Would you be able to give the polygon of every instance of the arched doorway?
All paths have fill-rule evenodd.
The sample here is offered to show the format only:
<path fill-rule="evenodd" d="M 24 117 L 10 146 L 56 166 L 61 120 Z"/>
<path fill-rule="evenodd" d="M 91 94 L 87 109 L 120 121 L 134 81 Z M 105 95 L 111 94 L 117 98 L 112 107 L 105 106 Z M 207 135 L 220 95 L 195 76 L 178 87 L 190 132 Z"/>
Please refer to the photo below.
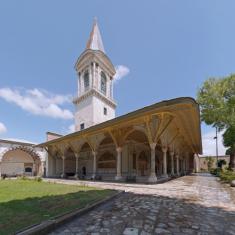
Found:
<path fill-rule="evenodd" d="M 86 175 L 86 167 L 84 165 L 82 168 L 82 177 L 83 179 Z"/>
<path fill-rule="evenodd" d="M 116 155 L 117 157 L 116 147 L 111 136 L 108 134 L 106 134 L 102 140 L 99 145 L 98 153 L 97 170 L 97 177 L 103 180 L 114 180 L 116 176 L 117 172 Z"/>
<path fill-rule="evenodd" d="M 94 159 L 92 154 L 92 150 L 87 142 L 85 142 L 81 147 L 79 154 L 78 163 L 78 172 L 77 172 L 79 177 L 83 179 L 90 179 L 92 178 L 93 170 Z M 75 167 L 76 162 L 76 158 L 75 160 L 75 164 L 74 165 Z"/>
<path fill-rule="evenodd" d="M 29 149 L 22 147 L 16 147 L 18 148 L 14 148 L 10 149 L 3 155 L 1 163 L 1 174 L 4 174 L 8 176 L 23 176 L 21 175 L 31 176 L 38 175 L 39 173 L 41 162 L 40 163 L 40 158 L 30 149 Z"/>
<path fill-rule="evenodd" d="M 143 180 L 143 176 L 147 176 L 150 164 L 150 159 L 149 142 L 147 137 L 143 130 L 141 128 L 139 129 L 134 129 L 129 133 L 128 134 L 125 139 L 125 143 L 127 143 L 129 152 L 126 161 L 126 166 L 128 166 L 127 173 L 128 171 L 128 178 L 133 179 L 140 182 Z"/>

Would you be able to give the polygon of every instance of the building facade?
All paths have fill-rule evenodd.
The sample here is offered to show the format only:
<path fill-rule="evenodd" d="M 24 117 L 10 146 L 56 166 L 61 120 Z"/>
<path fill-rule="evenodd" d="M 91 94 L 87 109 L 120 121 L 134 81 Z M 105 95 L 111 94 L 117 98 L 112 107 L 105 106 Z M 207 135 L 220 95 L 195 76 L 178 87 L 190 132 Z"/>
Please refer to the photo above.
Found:
<path fill-rule="evenodd" d="M 46 171 L 45 168 L 46 164 L 46 153 L 44 149 L 39 147 L 34 147 L 34 143 L 25 142 L 12 140 L 0 140 L 0 176 L 4 175 L 8 177 L 23 176 L 44 176 Z"/>
<path fill-rule="evenodd" d="M 109 180 L 145 182 L 154 183 L 160 179 L 187 174 L 195 170 L 195 162 L 202 151 L 199 109 L 198 105 L 194 99 L 188 97 L 178 98 L 157 103 L 143 108 L 119 117 L 115 117 L 115 112 L 116 104 L 113 98 L 113 77 L 115 73 L 115 69 L 107 55 L 105 53 L 97 22 L 95 21 L 85 50 L 78 59 L 75 66 L 78 76 L 78 96 L 74 99 L 75 109 L 75 120 L 76 132 L 65 136 L 54 135 L 50 132 L 47 142 L 37 145 L 46 149 L 48 154 L 46 164 L 46 173 L 47 177 L 73 177 L 83 179 L 92 179 Z"/>
<path fill-rule="evenodd" d="M 200 171 L 202 172 L 206 171 L 210 171 L 210 169 L 217 168 L 217 157 L 215 156 L 200 156 L 199 159 L 199 163 Z M 218 156 L 218 161 L 223 160 L 225 161 L 225 163 L 222 167 L 224 168 L 229 167 L 230 160 L 230 156 L 229 155 L 226 155 L 222 156 Z"/>

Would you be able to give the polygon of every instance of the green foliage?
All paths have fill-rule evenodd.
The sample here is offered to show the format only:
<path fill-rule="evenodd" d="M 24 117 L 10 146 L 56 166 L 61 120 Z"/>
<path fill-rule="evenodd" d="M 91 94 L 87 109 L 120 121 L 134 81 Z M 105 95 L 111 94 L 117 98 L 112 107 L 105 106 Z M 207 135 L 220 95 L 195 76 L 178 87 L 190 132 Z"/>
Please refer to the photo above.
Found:
<path fill-rule="evenodd" d="M 218 79 L 214 78 L 211 78 L 205 81 L 203 85 L 199 90 L 197 96 L 197 100 L 200 105 L 201 109 L 201 120 L 205 122 L 205 123 L 209 125 L 213 125 L 214 127 L 218 127 L 219 131 L 225 129 L 223 136 L 224 145 L 229 148 L 228 152 L 230 156 L 230 167 L 233 168 L 235 167 L 234 159 L 235 155 L 235 74 L 231 74 L 233 75 L 227 77 Z"/>
<path fill-rule="evenodd" d="M 232 148 L 229 150 L 234 152 L 235 150 L 235 126 L 231 126 L 227 128 L 223 135 L 223 140 L 224 146 Z"/>
<path fill-rule="evenodd" d="M 30 180 L 19 180 L 0 180 L 0 234 L 2 235 L 15 234 L 19 230 L 34 224 L 40 223 L 45 220 L 51 219 L 56 216 L 69 212 L 73 210 L 85 207 L 114 193 L 116 191 L 112 190 L 100 189 L 92 187 L 87 187 L 72 185 L 52 184 L 44 182 L 39 183 L 32 179 Z"/>
<path fill-rule="evenodd" d="M 210 171 L 212 166 L 214 162 L 214 159 L 211 157 L 206 157 L 207 165 L 209 171 Z"/>
<path fill-rule="evenodd" d="M 222 171 L 220 174 L 220 178 L 223 182 L 230 183 L 231 183 L 232 180 L 235 180 L 235 172 L 228 170 L 226 171 Z"/>
<path fill-rule="evenodd" d="M 28 178 L 24 175 L 22 176 L 16 177 L 20 180 L 29 180 L 29 178 Z"/>
<path fill-rule="evenodd" d="M 220 176 L 220 174 L 222 170 L 219 168 L 211 168 L 210 173 L 216 176 Z"/>
<path fill-rule="evenodd" d="M 235 126 L 235 75 L 231 75 L 231 76 L 224 78 L 217 79 L 213 78 L 206 80 L 203 85 L 198 92 L 197 96 L 197 100 L 200 105 L 201 109 L 201 118 L 206 124 L 216 126 L 221 130 L 230 126 Z"/>
<path fill-rule="evenodd" d="M 34 180 L 38 182 L 42 182 L 42 178 L 40 177 L 35 177 Z"/>
<path fill-rule="evenodd" d="M 224 159 L 220 159 L 219 161 L 218 159 L 218 167 L 221 168 L 222 168 L 223 165 L 226 165 L 226 161 Z"/>

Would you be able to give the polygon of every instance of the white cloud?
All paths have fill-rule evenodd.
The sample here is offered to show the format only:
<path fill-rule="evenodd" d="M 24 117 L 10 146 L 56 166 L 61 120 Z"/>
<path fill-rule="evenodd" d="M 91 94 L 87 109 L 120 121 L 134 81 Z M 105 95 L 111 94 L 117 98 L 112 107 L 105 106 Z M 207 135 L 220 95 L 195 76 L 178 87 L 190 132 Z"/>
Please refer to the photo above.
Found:
<path fill-rule="evenodd" d="M 68 133 L 72 133 L 75 132 L 75 126 L 76 125 L 72 124 L 68 127 Z"/>
<path fill-rule="evenodd" d="M 117 65 L 116 67 L 115 65 L 116 74 L 114 76 L 114 81 L 117 81 L 121 79 L 129 74 L 130 70 L 129 68 L 123 65 Z"/>
<path fill-rule="evenodd" d="M 35 115 L 45 116 L 55 118 L 68 119 L 72 119 L 73 115 L 71 111 L 67 109 L 65 109 L 61 107 L 60 106 L 71 101 L 69 96 L 52 94 L 44 90 L 34 89 L 27 90 L 21 89 L 1 88 L 0 91 L 0 97 L 7 101 L 8 102 L 13 103 L 17 105 L 23 109 Z"/>
<path fill-rule="evenodd" d="M 211 131 L 204 134 L 203 133 L 202 139 L 203 151 L 203 155 L 210 156 L 216 156 L 216 143 L 214 138 L 215 136 L 215 131 Z M 223 145 L 223 138 L 222 136 L 223 132 L 219 132 L 218 135 L 218 154 L 221 155 L 225 155 L 226 148 Z"/>
<path fill-rule="evenodd" d="M 2 123 L 0 121 L 0 134 L 2 134 L 6 132 L 7 130 L 6 126 Z"/>

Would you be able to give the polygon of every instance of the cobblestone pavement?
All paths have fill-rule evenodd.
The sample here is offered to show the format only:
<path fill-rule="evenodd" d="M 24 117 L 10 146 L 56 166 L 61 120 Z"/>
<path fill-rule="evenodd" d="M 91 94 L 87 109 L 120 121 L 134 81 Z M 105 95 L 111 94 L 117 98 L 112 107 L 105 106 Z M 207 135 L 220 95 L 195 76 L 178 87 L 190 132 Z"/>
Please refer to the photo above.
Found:
<path fill-rule="evenodd" d="M 235 190 L 218 182 L 216 178 L 207 174 L 185 176 L 162 184 L 154 185 L 132 185 L 128 186 L 125 184 L 106 184 L 99 183 L 99 186 L 107 188 L 108 187 L 125 190 L 125 194 L 106 204 L 101 206 L 85 215 L 75 219 L 56 229 L 52 234 L 78 234 L 85 235 L 89 234 L 94 235 L 118 234 L 131 235 L 166 234 L 173 234 L 177 235 L 188 234 L 195 234 L 199 235 L 214 234 L 235 235 Z"/>

